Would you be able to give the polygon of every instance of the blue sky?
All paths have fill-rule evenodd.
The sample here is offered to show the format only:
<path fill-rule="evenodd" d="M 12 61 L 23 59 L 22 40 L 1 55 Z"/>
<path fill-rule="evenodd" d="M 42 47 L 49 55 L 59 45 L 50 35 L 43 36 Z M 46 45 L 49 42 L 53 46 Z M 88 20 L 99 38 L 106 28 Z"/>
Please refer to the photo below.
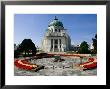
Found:
<path fill-rule="evenodd" d="M 36 44 L 34 45 L 39 46 L 41 45 L 41 41 L 43 38 L 49 23 L 53 20 L 55 16 L 62 22 L 64 27 L 69 35 L 70 35 L 71 41 L 71 43 L 76 45 L 81 43 L 83 41 L 87 41 L 89 45 L 92 41 L 93 36 L 94 37 L 97 32 L 97 15 L 95 14 L 15 14 L 14 19 L 14 43 L 19 44 L 21 43 L 23 39 L 32 39 L 32 41 Z"/>

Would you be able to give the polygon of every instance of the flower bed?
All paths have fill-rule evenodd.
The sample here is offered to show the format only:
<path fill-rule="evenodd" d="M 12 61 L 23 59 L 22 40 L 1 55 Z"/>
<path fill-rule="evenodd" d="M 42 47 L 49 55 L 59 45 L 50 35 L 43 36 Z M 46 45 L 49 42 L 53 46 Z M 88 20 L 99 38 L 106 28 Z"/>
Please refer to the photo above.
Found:
<path fill-rule="evenodd" d="M 40 69 L 43 69 L 44 67 L 45 66 L 41 66 L 29 63 L 28 61 L 24 59 L 25 60 L 16 60 L 14 61 L 14 65 L 18 68 L 26 70 L 32 70 L 36 71 Z"/>
<path fill-rule="evenodd" d="M 92 58 L 89 58 L 88 61 L 81 64 L 79 66 L 84 68 L 85 69 L 90 69 L 98 67 L 97 66 L 97 64 L 96 59 Z"/>
<path fill-rule="evenodd" d="M 97 62 L 93 62 L 93 63 L 86 65 L 82 66 L 85 68 L 89 69 L 93 68 L 97 66 Z"/>
<path fill-rule="evenodd" d="M 32 66 L 35 66 L 31 64 L 24 60 L 16 60 L 14 63 L 16 67 L 21 68 L 19 69 L 31 70 L 35 67 Z M 36 67 L 37 67 L 37 66 L 36 65 Z"/>

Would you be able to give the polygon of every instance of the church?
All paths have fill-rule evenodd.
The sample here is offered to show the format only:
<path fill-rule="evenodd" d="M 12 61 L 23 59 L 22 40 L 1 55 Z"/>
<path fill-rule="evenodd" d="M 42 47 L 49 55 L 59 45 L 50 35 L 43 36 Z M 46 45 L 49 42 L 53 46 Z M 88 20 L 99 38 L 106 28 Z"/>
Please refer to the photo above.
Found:
<path fill-rule="evenodd" d="M 44 35 L 44 37 L 42 41 L 42 45 L 41 49 L 45 52 L 62 52 L 69 51 L 71 48 L 71 41 L 70 37 L 67 33 L 65 28 L 64 27 L 62 22 L 60 21 L 59 20 L 55 15 L 55 19 L 54 17 L 53 21 L 50 22 L 46 31 Z"/>

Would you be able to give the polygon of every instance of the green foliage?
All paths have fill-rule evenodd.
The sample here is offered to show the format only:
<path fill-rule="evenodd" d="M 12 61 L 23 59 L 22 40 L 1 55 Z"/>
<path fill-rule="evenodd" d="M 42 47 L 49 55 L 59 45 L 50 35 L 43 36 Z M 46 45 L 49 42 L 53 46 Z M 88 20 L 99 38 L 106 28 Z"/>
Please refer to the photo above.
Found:
<path fill-rule="evenodd" d="M 14 50 L 14 58 L 18 58 L 20 54 L 21 53 L 17 50 Z"/>
<path fill-rule="evenodd" d="M 95 38 L 91 39 L 93 40 L 93 44 L 94 50 L 93 50 L 96 55 L 97 51 L 97 35 L 96 33 Z"/>
<path fill-rule="evenodd" d="M 96 56 L 96 54 L 91 54 L 91 56 Z"/>
<path fill-rule="evenodd" d="M 24 39 L 20 45 L 21 50 L 25 52 L 25 57 L 27 52 L 28 54 L 28 56 L 31 51 L 33 56 L 34 55 L 36 54 L 36 49 L 35 45 L 32 41 L 31 39 Z"/>
<path fill-rule="evenodd" d="M 77 54 L 77 52 L 69 51 L 65 52 L 68 54 Z"/>
<path fill-rule="evenodd" d="M 89 54 L 91 52 L 88 50 L 89 46 L 87 43 L 88 42 L 83 41 L 80 46 L 78 53 L 83 54 Z"/>

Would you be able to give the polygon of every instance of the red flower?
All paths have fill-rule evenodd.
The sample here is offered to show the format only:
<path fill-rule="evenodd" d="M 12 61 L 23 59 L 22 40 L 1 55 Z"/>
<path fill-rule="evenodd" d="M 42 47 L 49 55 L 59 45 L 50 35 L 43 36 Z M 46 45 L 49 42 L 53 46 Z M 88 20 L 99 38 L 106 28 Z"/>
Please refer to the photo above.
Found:
<path fill-rule="evenodd" d="M 14 65 L 15 63 L 15 66 L 21 69 L 30 70 L 32 70 L 33 66 L 32 68 L 32 63 L 31 65 L 28 61 L 24 60 L 15 60 Z M 20 62 L 19 63 L 19 61 L 20 61 Z"/>

